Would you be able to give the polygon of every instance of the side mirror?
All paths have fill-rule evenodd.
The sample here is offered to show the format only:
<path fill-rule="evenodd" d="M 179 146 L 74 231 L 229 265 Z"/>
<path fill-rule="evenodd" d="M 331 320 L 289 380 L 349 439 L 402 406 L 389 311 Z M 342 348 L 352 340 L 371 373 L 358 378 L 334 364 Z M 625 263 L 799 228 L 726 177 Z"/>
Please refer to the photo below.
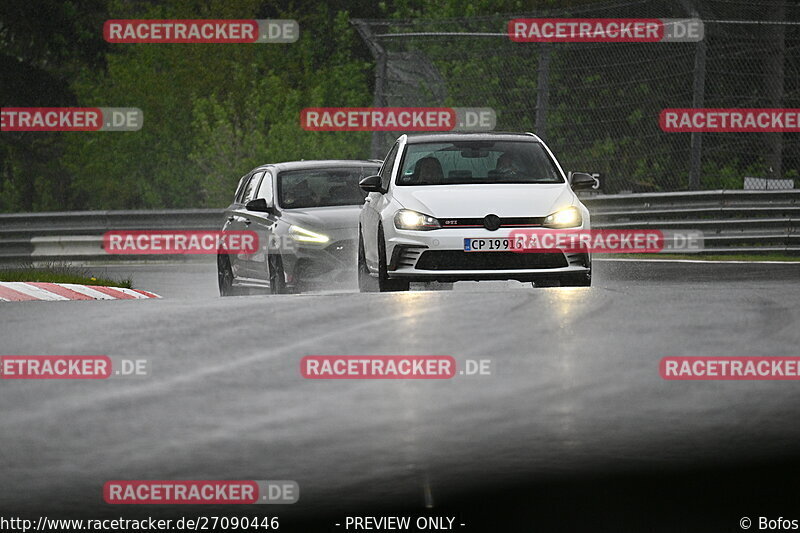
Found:
<path fill-rule="evenodd" d="M 596 185 L 596 181 L 594 177 L 589 174 L 585 173 L 577 172 L 573 172 L 570 183 L 572 190 L 585 190 L 592 189 Z"/>
<path fill-rule="evenodd" d="M 363 178 L 359 183 L 360 188 L 364 191 L 369 193 L 374 192 L 383 193 L 381 182 L 381 177 L 377 175 L 367 177 Z"/>
<path fill-rule="evenodd" d="M 274 213 L 275 209 L 274 206 L 269 205 L 266 199 L 262 198 L 258 198 L 250 201 L 245 205 L 245 209 L 249 211 L 257 212 Z"/>

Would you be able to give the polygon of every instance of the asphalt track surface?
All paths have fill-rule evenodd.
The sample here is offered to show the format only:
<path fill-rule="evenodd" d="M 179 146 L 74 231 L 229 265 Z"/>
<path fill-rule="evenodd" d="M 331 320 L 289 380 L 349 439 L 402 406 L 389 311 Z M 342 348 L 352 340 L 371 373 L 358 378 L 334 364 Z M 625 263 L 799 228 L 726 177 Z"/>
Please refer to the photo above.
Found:
<path fill-rule="evenodd" d="M 135 286 L 163 295 L 163 300 L 88 302 L 26 302 L 0 305 L 0 353 L 6 355 L 82 355 L 147 356 L 152 362 L 151 377 L 94 381 L 0 381 L 0 516 L 113 517 L 234 514 L 280 516 L 284 531 L 343 531 L 343 516 L 409 513 L 456 517 L 462 531 L 738 531 L 741 516 L 800 517 L 800 383 L 788 381 L 684 382 L 661 380 L 657 363 L 664 356 L 799 356 L 800 348 L 800 265 L 597 262 L 593 288 L 541 288 L 503 282 L 457 284 L 454 291 L 362 294 L 346 289 L 301 295 L 217 297 L 213 264 L 114 266 L 95 269 L 99 274 L 132 275 Z M 102 484 L 113 479 L 291 479 L 300 483 L 301 500 L 295 505 L 206 508 L 194 506 L 109 506 L 102 501 Z M 444 380 L 303 380 L 298 369 L 303 355 L 452 355 L 462 366 L 465 359 L 493 359 L 495 375 Z"/>

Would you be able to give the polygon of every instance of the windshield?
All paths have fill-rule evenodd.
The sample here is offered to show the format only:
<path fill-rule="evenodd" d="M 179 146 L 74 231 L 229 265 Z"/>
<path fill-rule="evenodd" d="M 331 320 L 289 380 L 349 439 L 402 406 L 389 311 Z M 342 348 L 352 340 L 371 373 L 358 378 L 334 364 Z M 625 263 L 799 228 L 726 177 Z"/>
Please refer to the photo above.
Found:
<path fill-rule="evenodd" d="M 279 205 L 286 209 L 336 206 L 359 205 L 364 203 L 365 193 L 359 186 L 359 182 L 362 178 L 378 173 L 378 167 L 369 167 L 365 166 L 348 168 L 323 168 L 282 172 L 278 176 L 278 185 Z"/>
<path fill-rule="evenodd" d="M 402 171 L 397 181 L 397 185 L 442 185 L 488 183 L 561 183 L 565 181 L 540 143 L 521 141 L 460 141 L 454 142 L 409 144 L 404 159 Z"/>

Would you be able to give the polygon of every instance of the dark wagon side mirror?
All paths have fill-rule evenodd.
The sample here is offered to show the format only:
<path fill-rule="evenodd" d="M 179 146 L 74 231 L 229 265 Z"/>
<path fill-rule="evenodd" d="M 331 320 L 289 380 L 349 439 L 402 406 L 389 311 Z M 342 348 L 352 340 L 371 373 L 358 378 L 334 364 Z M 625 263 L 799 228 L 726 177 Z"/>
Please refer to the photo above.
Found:
<path fill-rule="evenodd" d="M 269 204 L 266 199 L 262 198 L 258 198 L 250 201 L 245 205 L 245 209 L 249 211 L 257 212 L 261 212 L 273 214 L 276 212 L 274 206 Z"/>
<path fill-rule="evenodd" d="M 381 177 L 378 175 L 374 175 L 363 178 L 359 183 L 360 188 L 364 191 L 369 193 L 372 192 L 377 192 L 382 193 L 384 192 L 381 185 Z"/>

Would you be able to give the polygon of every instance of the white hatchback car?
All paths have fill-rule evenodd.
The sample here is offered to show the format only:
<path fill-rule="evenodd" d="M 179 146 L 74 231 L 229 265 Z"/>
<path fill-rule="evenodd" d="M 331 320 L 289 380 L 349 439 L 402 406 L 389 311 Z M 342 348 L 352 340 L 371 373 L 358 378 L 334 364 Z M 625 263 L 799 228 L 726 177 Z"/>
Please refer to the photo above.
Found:
<path fill-rule="evenodd" d="M 401 136 L 390 150 L 378 175 L 365 178 L 359 184 L 368 194 L 360 214 L 358 259 L 359 287 L 362 292 L 408 290 L 410 281 L 441 281 L 513 279 L 548 286 L 589 286 L 591 282 L 591 256 L 587 253 L 564 253 L 558 250 L 545 253 L 519 253 L 508 248 L 509 236 L 513 231 L 549 228 L 590 229 L 589 212 L 572 190 L 591 188 L 596 181 L 587 174 L 573 173 L 571 185 L 553 154 L 541 139 L 530 133 L 445 133 Z"/>

